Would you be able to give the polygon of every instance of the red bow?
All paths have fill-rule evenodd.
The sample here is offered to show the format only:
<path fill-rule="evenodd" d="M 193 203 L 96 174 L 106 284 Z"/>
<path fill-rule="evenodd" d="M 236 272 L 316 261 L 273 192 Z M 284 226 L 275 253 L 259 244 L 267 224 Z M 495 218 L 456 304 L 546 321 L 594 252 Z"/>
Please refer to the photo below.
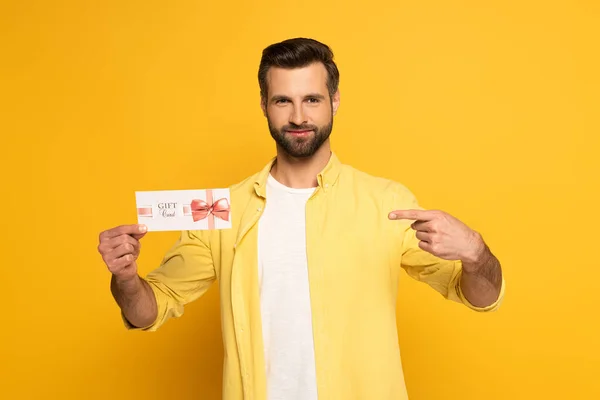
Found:
<path fill-rule="evenodd" d="M 192 200 L 190 206 L 191 211 L 194 222 L 196 222 L 209 216 L 215 216 L 225 221 L 229 221 L 230 207 L 227 198 L 222 198 L 210 204 L 203 200 Z"/>

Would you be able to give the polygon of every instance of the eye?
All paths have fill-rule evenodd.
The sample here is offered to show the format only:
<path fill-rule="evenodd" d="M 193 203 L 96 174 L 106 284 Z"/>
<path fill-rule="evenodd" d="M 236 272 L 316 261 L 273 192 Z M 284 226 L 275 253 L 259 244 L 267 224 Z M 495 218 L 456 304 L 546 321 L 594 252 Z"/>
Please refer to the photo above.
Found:
<path fill-rule="evenodd" d="M 286 99 L 278 99 L 276 102 L 276 104 L 282 104 L 288 102 L 288 100 Z"/>
<path fill-rule="evenodd" d="M 320 100 L 316 98 L 309 98 L 306 100 L 310 103 L 311 103 L 315 104 L 320 102 Z"/>

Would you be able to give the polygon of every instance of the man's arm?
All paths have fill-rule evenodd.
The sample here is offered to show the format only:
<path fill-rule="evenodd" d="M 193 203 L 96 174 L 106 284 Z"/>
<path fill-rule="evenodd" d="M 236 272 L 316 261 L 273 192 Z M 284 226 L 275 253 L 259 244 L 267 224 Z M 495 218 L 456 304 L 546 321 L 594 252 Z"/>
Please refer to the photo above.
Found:
<path fill-rule="evenodd" d="M 141 245 L 140 241 L 148 231 L 145 225 L 132 224 L 134 225 L 122 225 L 105 231 L 100 234 L 98 249 L 108 269 L 112 274 L 110 287 L 112 294 L 122 311 L 123 316 L 130 325 L 142 328 L 150 325 L 157 319 L 158 311 L 155 295 L 149 285 L 138 276 L 137 259 L 140 253 Z"/>
<path fill-rule="evenodd" d="M 473 261 L 462 261 L 462 275 L 459 283 L 461 292 L 471 304 L 477 307 L 486 307 L 494 303 L 499 297 L 502 284 L 502 273 L 499 260 L 493 255 L 488 247 L 483 241 L 480 235 L 477 235 L 481 244 L 479 245 L 483 248 L 477 260 Z"/>
<path fill-rule="evenodd" d="M 409 209 L 393 211 L 388 217 L 392 220 L 415 220 L 410 226 L 414 232 L 412 236 L 420 249 L 424 251 L 422 256 L 413 256 L 409 264 L 413 276 L 420 280 L 424 280 L 446 296 L 468 304 L 472 308 L 480 310 L 496 309 L 502 290 L 503 281 L 500 263 L 491 252 L 479 233 L 473 230 L 454 217 L 442 211 L 435 210 Z M 426 258 L 425 254 L 434 255 L 434 259 Z M 419 268 L 413 265 L 418 257 Z"/>
<path fill-rule="evenodd" d="M 209 240 L 210 231 L 182 231 L 179 239 L 165 255 L 160 266 L 141 278 L 138 274 L 136 261 L 140 251 L 140 239 L 146 234 L 145 227 L 137 225 L 124 225 L 101 233 L 98 249 L 107 267 L 113 275 L 111 279 L 111 292 L 121 311 L 121 317 L 126 328 L 152 331 L 156 330 L 170 318 L 181 316 L 185 305 L 203 295 L 215 280 L 216 276 Z"/>
<path fill-rule="evenodd" d="M 151 325 L 156 321 L 158 314 L 157 302 L 154 294 L 148 283 L 137 275 L 132 279 L 124 281 L 113 275 L 111 279 L 111 291 L 114 298 L 122 311 L 123 315 L 130 324 L 138 328 L 143 328 Z"/>

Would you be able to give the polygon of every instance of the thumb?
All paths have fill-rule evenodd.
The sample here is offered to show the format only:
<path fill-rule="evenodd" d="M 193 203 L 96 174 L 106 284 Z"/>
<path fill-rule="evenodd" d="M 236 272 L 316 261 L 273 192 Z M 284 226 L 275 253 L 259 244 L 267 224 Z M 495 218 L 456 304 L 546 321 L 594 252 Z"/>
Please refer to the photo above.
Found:
<path fill-rule="evenodd" d="M 147 228 L 148 227 L 144 225 L 140 225 L 140 233 L 135 233 L 130 235 L 137 240 L 139 240 L 144 237 L 147 233 L 148 232 Z"/>
<path fill-rule="evenodd" d="M 147 232 L 139 234 L 134 234 L 131 236 L 137 240 L 140 240 L 141 239 L 145 236 Z"/>

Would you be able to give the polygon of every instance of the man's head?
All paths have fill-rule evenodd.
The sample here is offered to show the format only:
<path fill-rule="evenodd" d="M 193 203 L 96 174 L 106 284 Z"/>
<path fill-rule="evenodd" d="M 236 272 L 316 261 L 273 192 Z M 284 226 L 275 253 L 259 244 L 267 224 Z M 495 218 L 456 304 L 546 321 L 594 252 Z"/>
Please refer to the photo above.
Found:
<path fill-rule="evenodd" d="M 280 148 L 293 157 L 311 157 L 329 137 L 333 126 L 333 118 L 339 106 L 340 99 L 338 87 L 339 81 L 339 72 L 333 60 L 333 54 L 329 47 L 313 39 L 297 38 L 274 44 L 263 50 L 258 76 L 261 96 L 261 106 L 267 119 L 270 132 Z"/>

